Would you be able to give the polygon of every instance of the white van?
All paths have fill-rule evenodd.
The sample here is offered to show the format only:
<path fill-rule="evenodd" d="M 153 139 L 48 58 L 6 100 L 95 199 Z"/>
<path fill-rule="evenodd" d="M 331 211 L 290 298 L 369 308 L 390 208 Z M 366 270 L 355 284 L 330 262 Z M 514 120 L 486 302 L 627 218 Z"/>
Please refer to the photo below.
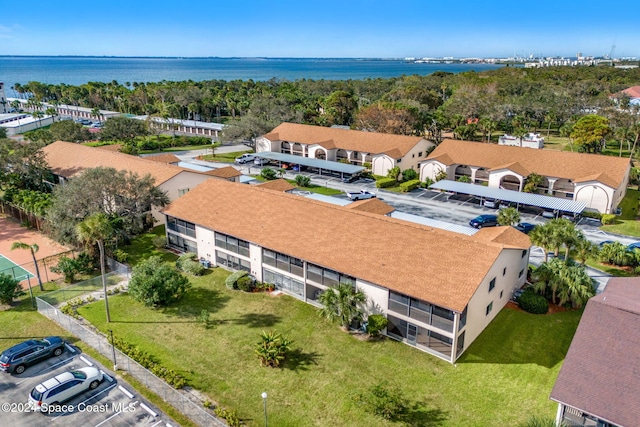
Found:
<path fill-rule="evenodd" d="M 245 153 L 240 156 L 235 158 L 235 162 L 241 164 L 252 162 L 255 160 L 255 156 L 253 154 Z"/>
<path fill-rule="evenodd" d="M 102 382 L 103 378 L 102 372 L 94 367 L 86 367 L 73 371 L 65 372 L 47 380 L 33 388 L 30 393 L 29 400 L 33 410 L 47 410 L 46 406 L 60 404 L 88 390 L 94 390 Z"/>

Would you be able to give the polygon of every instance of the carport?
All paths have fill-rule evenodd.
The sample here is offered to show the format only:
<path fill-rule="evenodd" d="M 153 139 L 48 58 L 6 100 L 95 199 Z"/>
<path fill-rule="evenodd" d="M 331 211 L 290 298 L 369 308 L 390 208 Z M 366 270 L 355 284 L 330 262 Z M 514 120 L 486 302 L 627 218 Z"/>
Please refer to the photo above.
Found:
<path fill-rule="evenodd" d="M 304 166 L 320 175 L 324 175 L 337 176 L 341 178 L 347 178 L 360 173 L 366 169 L 361 166 L 311 158 L 276 152 L 260 152 L 254 154 L 255 157 L 264 158 L 273 161 L 278 162 L 281 168 L 283 163 L 299 165 Z"/>
<path fill-rule="evenodd" d="M 582 202 L 543 195 L 496 188 L 492 188 L 473 184 L 447 180 L 441 180 L 428 187 L 433 190 L 439 190 L 449 192 L 466 194 L 476 196 L 482 199 L 495 199 L 503 201 L 515 203 L 518 205 L 524 205 L 538 207 L 548 210 L 559 212 L 565 212 L 574 214 L 579 214 L 586 208 L 586 203 Z"/>

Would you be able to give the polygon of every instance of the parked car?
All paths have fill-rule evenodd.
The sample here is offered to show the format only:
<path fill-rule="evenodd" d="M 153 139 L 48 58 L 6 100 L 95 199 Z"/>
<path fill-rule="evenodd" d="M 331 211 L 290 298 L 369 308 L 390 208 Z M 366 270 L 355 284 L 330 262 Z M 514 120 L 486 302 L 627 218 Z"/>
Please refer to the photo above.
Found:
<path fill-rule="evenodd" d="M 515 226 L 516 229 L 526 234 L 529 234 L 536 226 L 537 225 L 525 222 L 521 222 Z"/>
<path fill-rule="evenodd" d="M 501 200 L 488 198 L 487 200 L 486 198 L 482 206 L 493 209 L 497 209 L 502 201 L 499 201 Z"/>
<path fill-rule="evenodd" d="M 241 164 L 247 163 L 255 161 L 255 159 L 256 157 L 252 154 L 245 153 L 240 156 L 235 158 L 235 162 Z"/>
<path fill-rule="evenodd" d="M 343 177 L 342 180 L 343 183 L 351 183 L 356 181 L 360 178 L 359 175 L 350 175 Z"/>
<path fill-rule="evenodd" d="M 61 338 L 56 336 L 52 336 L 40 340 L 32 339 L 23 342 L 3 351 L 0 355 L 0 369 L 8 373 L 22 374 L 28 366 L 39 362 L 53 356 L 60 356 L 64 351 L 65 341 Z"/>
<path fill-rule="evenodd" d="M 552 219 L 556 218 L 557 212 L 558 211 L 552 210 L 546 210 L 542 212 L 542 217 Z"/>
<path fill-rule="evenodd" d="M 608 244 L 612 244 L 616 241 L 610 240 L 606 240 L 604 241 L 603 241 L 599 243 L 599 247 L 601 247 L 601 248 L 606 245 Z"/>
<path fill-rule="evenodd" d="M 511 207 L 516 207 L 516 204 L 512 202 L 502 201 L 499 204 L 499 209 L 505 209 Z"/>
<path fill-rule="evenodd" d="M 46 409 L 46 406 L 60 404 L 88 390 L 92 390 L 98 387 L 103 380 L 103 375 L 101 371 L 94 367 L 86 367 L 73 371 L 64 372 L 37 385 L 30 391 L 29 400 L 34 410 Z"/>
<path fill-rule="evenodd" d="M 259 165 L 260 166 L 268 164 L 270 161 L 269 159 L 261 158 L 257 157 L 259 158 L 255 158 L 254 163 L 255 165 Z"/>
<path fill-rule="evenodd" d="M 376 194 L 373 193 L 366 190 L 362 190 L 358 192 L 346 192 L 347 196 L 352 200 L 354 201 L 367 199 L 376 198 Z"/>
<path fill-rule="evenodd" d="M 485 227 L 497 226 L 497 215 L 481 215 L 473 219 L 468 223 L 473 227 L 479 229 Z"/>
<path fill-rule="evenodd" d="M 640 249 L 640 242 L 634 242 L 628 245 L 628 249 L 631 250 Z"/>

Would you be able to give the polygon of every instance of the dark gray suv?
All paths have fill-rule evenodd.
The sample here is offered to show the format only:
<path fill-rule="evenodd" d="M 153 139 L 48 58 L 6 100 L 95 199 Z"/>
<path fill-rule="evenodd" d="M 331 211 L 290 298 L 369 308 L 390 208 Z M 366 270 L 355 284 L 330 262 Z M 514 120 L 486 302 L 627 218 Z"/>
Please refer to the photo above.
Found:
<path fill-rule="evenodd" d="M 58 356 L 63 353 L 65 342 L 60 337 L 52 336 L 39 340 L 34 339 L 25 341 L 10 348 L 4 351 L 0 355 L 0 370 L 10 373 L 22 374 L 25 370 L 27 366 L 34 364 L 53 356 Z"/>

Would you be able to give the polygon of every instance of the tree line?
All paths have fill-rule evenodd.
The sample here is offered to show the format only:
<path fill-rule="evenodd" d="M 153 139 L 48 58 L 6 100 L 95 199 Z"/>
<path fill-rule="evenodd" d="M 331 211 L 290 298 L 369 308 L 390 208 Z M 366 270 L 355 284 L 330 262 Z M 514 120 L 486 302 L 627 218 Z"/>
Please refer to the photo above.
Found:
<path fill-rule="evenodd" d="M 408 135 L 424 135 L 437 141 L 443 129 L 451 129 L 456 137 L 463 139 L 490 140 L 498 130 L 521 136 L 530 131 L 557 131 L 566 136 L 571 136 L 574 125 L 581 116 L 597 114 L 607 119 L 605 135 L 597 144 L 577 145 L 585 151 L 598 152 L 605 143 L 604 139 L 614 137 L 630 146 L 638 139 L 638 116 L 625 97 L 620 98 L 616 107 L 609 96 L 640 82 L 640 69 L 619 69 L 611 67 L 589 67 L 556 67 L 533 69 L 510 67 L 481 72 L 450 73 L 438 72 L 425 76 L 412 75 L 385 79 L 341 80 L 316 80 L 302 79 L 294 81 L 274 79 L 266 81 L 241 80 L 134 82 L 91 82 L 78 86 L 45 84 L 38 82 L 13 85 L 13 89 L 20 95 L 37 101 L 119 111 L 139 115 L 146 114 L 159 117 L 216 121 L 229 124 L 225 138 L 232 139 L 257 137 L 285 121 L 325 126 L 340 125 L 356 129 Z"/>

